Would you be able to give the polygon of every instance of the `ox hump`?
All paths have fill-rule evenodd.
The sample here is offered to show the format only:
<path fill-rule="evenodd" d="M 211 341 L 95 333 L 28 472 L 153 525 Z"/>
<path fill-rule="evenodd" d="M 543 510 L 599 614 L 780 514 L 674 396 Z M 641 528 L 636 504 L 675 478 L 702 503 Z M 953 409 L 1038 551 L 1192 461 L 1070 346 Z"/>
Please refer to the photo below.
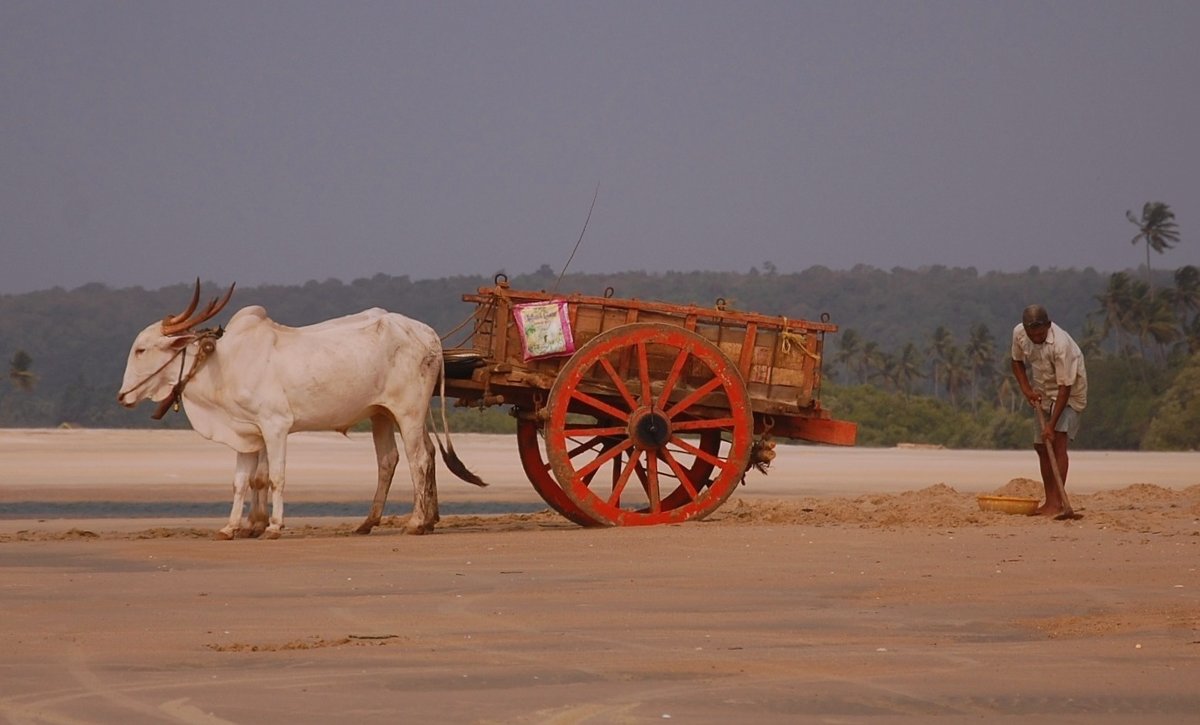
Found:
<path fill-rule="evenodd" d="M 234 314 L 227 325 L 227 329 L 242 325 L 250 325 L 260 323 L 269 319 L 265 308 L 259 305 L 253 305 L 244 307 Z"/>

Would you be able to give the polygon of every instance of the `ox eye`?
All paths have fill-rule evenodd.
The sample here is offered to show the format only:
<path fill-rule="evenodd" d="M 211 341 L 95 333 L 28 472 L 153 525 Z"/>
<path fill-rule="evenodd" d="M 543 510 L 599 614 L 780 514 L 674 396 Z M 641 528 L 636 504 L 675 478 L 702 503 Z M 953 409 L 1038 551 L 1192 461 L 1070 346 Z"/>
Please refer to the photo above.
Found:
<path fill-rule="evenodd" d="M 139 357 L 143 355 L 146 351 L 146 349 L 144 348 L 137 348 L 134 352 L 135 356 Z"/>

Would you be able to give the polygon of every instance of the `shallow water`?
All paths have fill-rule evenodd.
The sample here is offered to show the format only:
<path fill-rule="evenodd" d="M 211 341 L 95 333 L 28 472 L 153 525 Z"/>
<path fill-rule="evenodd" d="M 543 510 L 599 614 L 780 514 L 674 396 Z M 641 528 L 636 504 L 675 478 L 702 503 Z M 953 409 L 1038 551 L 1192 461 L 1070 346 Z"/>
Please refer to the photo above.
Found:
<path fill-rule="evenodd" d="M 155 501 L 151 502 L 127 501 L 84 501 L 63 502 L 49 501 L 23 501 L 0 503 L 0 519 L 113 518 L 223 518 L 229 515 L 230 502 Z M 440 502 L 439 512 L 444 515 L 468 515 L 532 513 L 546 509 L 544 504 L 521 502 Z M 370 501 L 359 502 L 299 502 L 286 504 L 287 515 L 293 517 L 364 517 L 370 506 Z M 408 515 L 412 506 L 398 504 L 385 508 L 385 515 Z"/>

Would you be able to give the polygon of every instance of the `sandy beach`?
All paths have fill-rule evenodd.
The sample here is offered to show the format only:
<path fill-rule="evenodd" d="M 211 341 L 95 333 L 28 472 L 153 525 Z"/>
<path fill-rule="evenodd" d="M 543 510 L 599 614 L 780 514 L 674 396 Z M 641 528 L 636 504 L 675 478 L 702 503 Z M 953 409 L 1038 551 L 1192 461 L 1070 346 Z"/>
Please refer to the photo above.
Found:
<path fill-rule="evenodd" d="M 0 718 L 13 723 L 139 722 L 234 723 L 303 721 L 561 723 L 720 722 L 926 723 L 1002 720 L 1054 723 L 1195 722 L 1200 692 L 1200 453 L 1074 452 L 1068 489 L 1081 520 L 1054 521 L 979 511 L 976 493 L 1035 493 L 1036 461 L 1032 451 L 1000 452 L 783 446 L 768 476 L 755 475 L 708 521 L 654 528 L 582 529 L 537 506 L 540 500 L 521 472 L 514 438 L 459 434 L 454 441 L 465 463 L 493 485 L 476 490 L 439 469 L 441 501 L 528 501 L 536 513 L 445 516 L 434 535 L 402 536 L 397 518 L 365 537 L 350 535 L 357 518 L 289 518 L 282 540 L 213 541 L 224 518 L 109 519 L 0 518 Z M 0 507 L 26 501 L 228 501 L 233 454 L 186 431 L 0 431 Z M 374 464 L 369 435 L 308 434 L 292 436 L 287 501 L 363 501 L 373 493 Z M 410 484 L 398 476 L 390 500 L 407 504 Z"/>

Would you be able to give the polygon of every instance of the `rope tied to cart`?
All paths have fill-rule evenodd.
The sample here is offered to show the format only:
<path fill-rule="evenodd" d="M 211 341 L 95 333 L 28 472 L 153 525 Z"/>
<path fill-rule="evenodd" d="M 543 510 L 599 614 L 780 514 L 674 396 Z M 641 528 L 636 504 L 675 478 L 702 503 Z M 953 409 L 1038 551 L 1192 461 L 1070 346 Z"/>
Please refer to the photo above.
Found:
<path fill-rule="evenodd" d="M 798 346 L 801 351 L 814 360 L 819 360 L 818 356 L 807 348 L 807 333 L 794 333 L 787 329 L 788 323 L 788 319 L 783 316 L 783 325 L 780 332 L 780 349 L 785 354 L 791 353 L 793 343 Z"/>
<path fill-rule="evenodd" d="M 494 286 L 491 291 L 491 296 L 484 309 L 482 316 L 476 311 L 471 312 L 465 319 L 449 331 L 439 337 L 445 347 L 446 340 L 470 323 L 475 321 L 475 326 L 466 338 L 471 340 L 478 331 L 479 321 L 488 317 L 496 305 L 498 297 L 510 299 L 506 291 L 507 285 L 507 276 L 500 272 L 494 279 Z"/>
<path fill-rule="evenodd" d="M 449 337 L 457 332 L 476 319 L 477 315 L 473 312 L 451 330 L 440 336 L 441 341 L 444 343 Z M 489 307 L 494 306 L 495 302 L 493 301 L 489 303 Z M 472 330 L 472 336 L 476 330 Z"/>

